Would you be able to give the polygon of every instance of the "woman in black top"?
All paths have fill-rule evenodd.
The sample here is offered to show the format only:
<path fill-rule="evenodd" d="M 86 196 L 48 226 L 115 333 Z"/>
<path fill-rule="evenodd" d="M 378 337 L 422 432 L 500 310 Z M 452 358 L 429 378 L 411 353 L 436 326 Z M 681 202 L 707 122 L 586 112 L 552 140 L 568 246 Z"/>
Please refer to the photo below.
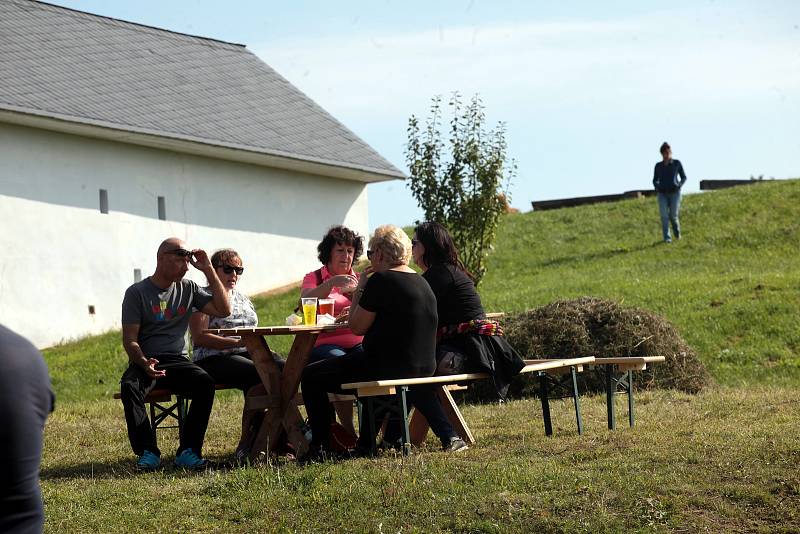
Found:
<path fill-rule="evenodd" d="M 490 372 L 499 397 L 504 398 L 511 380 L 524 366 L 524 362 L 504 338 L 497 322 L 487 320 L 479 297 L 470 274 L 459 259 L 458 252 L 450 235 L 444 226 L 435 222 L 424 222 L 416 227 L 412 244 L 412 252 L 415 262 L 423 271 L 423 277 L 428 283 L 436 296 L 438 316 L 437 374 L 457 374 L 465 372 Z"/>
<path fill-rule="evenodd" d="M 327 392 L 343 392 L 339 387 L 343 383 L 382 379 L 432 376 L 436 368 L 435 351 L 437 318 L 435 297 L 429 285 L 408 266 L 411 253 L 411 241 L 402 229 L 389 225 L 376 228 L 367 253 L 372 265 L 359 278 L 359 283 L 353 295 L 348 321 L 353 334 L 364 335 L 362 351 L 352 351 L 340 357 L 313 363 L 305 369 L 302 379 L 302 391 L 312 431 L 311 458 L 319 457 L 329 446 L 331 414 L 327 398 Z M 370 436 L 362 430 L 358 445 L 364 449 L 371 449 Z M 362 414 L 362 423 L 368 420 L 370 414 Z M 413 393 L 410 400 L 414 404 Z"/>

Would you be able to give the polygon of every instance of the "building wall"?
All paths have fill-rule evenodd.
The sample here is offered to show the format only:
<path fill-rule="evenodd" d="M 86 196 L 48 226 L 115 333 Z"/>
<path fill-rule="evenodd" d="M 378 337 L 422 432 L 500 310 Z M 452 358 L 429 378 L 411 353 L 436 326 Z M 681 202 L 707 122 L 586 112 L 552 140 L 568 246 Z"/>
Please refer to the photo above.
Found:
<path fill-rule="evenodd" d="M 366 184 L 236 163 L 4 124 L 0 126 L 0 323 L 21 333 L 40 347 L 120 327 L 121 297 L 139 269 L 143 278 L 154 272 L 158 244 L 166 237 L 177 236 L 210 253 L 219 248 L 232 247 L 240 252 L 246 269 L 239 288 L 249 295 L 300 280 L 303 274 L 318 267 L 315 248 L 328 226 L 344 223 L 365 236 L 368 229 Z M 109 214 L 100 213 L 100 188 L 107 191 Z M 164 197 L 166 220 L 158 219 L 158 197 Z M 203 274 L 190 268 L 191 278 L 204 284 Z"/>

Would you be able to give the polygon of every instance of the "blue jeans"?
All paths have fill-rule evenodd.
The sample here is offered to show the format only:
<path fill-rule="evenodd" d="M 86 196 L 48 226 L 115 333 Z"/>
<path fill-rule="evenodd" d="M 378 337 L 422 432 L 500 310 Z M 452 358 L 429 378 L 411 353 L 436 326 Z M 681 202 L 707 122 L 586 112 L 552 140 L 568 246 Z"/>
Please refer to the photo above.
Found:
<path fill-rule="evenodd" d="M 673 193 L 668 193 L 658 192 L 657 197 L 662 227 L 662 232 L 664 241 L 671 242 L 670 229 L 670 222 L 676 239 L 679 239 L 681 234 L 680 229 L 679 217 L 680 203 L 680 190 Z"/>
<path fill-rule="evenodd" d="M 349 349 L 345 349 L 340 346 L 333 344 L 323 344 L 316 347 L 314 347 L 309 356 L 308 364 L 314 363 L 320 361 L 342 356 L 351 351 L 361 349 L 361 344 L 357 345 Z"/>

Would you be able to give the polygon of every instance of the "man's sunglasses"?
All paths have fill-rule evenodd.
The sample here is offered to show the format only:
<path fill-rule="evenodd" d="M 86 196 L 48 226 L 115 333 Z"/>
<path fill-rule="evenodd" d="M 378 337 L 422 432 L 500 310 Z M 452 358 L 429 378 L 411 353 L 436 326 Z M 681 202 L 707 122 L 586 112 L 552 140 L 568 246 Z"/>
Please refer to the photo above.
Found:
<path fill-rule="evenodd" d="M 192 253 L 191 251 L 184 249 L 180 248 L 178 249 L 172 250 L 167 253 L 169 253 L 184 258 L 189 257 L 193 254 Z"/>
<path fill-rule="evenodd" d="M 220 266 L 225 274 L 230 274 L 234 272 L 237 272 L 235 273 L 240 276 L 243 274 L 244 268 L 242 267 L 238 267 L 232 266 L 225 264 L 220 265 Z"/>

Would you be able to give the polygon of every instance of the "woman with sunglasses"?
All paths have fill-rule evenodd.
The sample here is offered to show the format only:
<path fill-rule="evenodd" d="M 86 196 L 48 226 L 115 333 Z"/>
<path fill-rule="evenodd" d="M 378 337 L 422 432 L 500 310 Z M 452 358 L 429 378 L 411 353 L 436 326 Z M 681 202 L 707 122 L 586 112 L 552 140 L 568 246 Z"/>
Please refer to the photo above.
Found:
<path fill-rule="evenodd" d="M 352 303 L 352 294 L 358 283 L 359 275 L 353 269 L 353 264 L 363 253 L 363 237 L 346 227 L 340 225 L 331 227 L 318 245 L 318 258 L 323 267 L 309 273 L 304 277 L 301 290 L 301 297 L 314 297 L 334 300 L 334 317 L 345 317 Z M 320 334 L 309 357 L 309 363 L 342 356 L 353 350 L 359 350 L 364 336 L 355 335 L 349 328 Z M 353 422 L 353 403 L 349 401 L 333 402 L 333 404 L 342 426 L 355 438 L 356 434 Z"/>
<path fill-rule="evenodd" d="M 203 332 L 207 329 L 249 327 L 257 326 L 258 318 L 253 305 L 248 297 L 236 289 L 236 285 L 244 270 L 241 258 L 234 249 L 222 249 L 212 255 L 211 262 L 228 296 L 232 311 L 230 315 L 223 318 L 211 317 L 201 312 L 195 312 L 190 319 L 190 328 L 193 346 L 193 361 L 213 377 L 216 383 L 228 384 L 243 391 L 245 396 L 250 388 L 262 384 L 254 364 L 242 340 L 234 337 L 225 337 Z M 242 435 L 236 451 L 236 459 L 243 459 L 249 452 L 247 445 L 252 434 L 251 426 L 257 427 L 260 422 L 251 420 L 252 413 L 245 412 L 242 418 Z"/>

